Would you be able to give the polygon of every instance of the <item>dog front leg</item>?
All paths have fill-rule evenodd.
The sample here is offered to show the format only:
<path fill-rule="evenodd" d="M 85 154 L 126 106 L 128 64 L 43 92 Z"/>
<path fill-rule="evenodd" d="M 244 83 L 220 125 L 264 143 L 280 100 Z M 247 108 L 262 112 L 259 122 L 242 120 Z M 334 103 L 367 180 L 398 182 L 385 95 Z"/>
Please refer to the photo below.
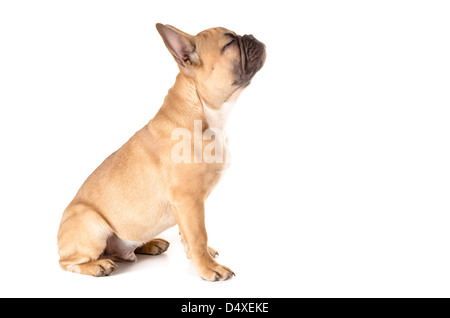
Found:
<path fill-rule="evenodd" d="M 209 252 L 207 244 L 207 236 L 205 224 L 205 213 L 204 202 L 191 199 L 180 200 L 172 204 L 174 215 L 180 230 L 181 235 L 184 240 L 185 248 L 187 255 L 194 265 L 201 278 L 210 281 L 226 280 L 235 275 L 230 269 L 216 262 Z"/>

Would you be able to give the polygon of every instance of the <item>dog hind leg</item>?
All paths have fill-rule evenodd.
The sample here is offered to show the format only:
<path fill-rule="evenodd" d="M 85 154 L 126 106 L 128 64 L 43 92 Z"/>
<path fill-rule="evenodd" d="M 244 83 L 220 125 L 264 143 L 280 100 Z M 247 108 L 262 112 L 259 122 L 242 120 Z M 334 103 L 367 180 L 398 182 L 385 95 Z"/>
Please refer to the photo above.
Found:
<path fill-rule="evenodd" d="M 170 244 L 169 242 L 163 239 L 157 238 L 156 238 L 139 247 L 135 250 L 135 253 L 142 254 L 154 255 L 158 255 L 161 254 L 167 250 Z"/>
<path fill-rule="evenodd" d="M 97 277 L 110 275 L 117 266 L 111 259 L 99 259 L 106 247 L 108 237 L 112 234 L 112 230 L 100 214 L 88 206 L 79 204 L 68 208 L 64 213 L 58 234 L 58 250 L 60 257 L 59 263 L 62 269 L 73 272 Z"/>

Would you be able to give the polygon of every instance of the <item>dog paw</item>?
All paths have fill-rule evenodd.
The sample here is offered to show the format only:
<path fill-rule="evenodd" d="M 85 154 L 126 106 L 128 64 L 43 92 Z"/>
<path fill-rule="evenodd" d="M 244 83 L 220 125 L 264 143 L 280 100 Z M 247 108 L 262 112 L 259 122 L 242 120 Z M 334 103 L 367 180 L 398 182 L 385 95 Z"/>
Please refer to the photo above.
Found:
<path fill-rule="evenodd" d="M 99 268 L 95 276 L 97 277 L 108 276 L 117 268 L 117 266 L 112 260 L 106 259 L 102 259 L 104 260 L 99 260 L 97 264 Z"/>
<path fill-rule="evenodd" d="M 69 270 L 82 274 L 89 275 L 96 277 L 108 276 L 118 267 L 112 260 L 108 259 L 100 259 L 98 260 L 92 261 L 84 264 L 74 265 L 73 264 Z"/>
<path fill-rule="evenodd" d="M 140 247 L 135 250 L 135 253 L 142 254 L 154 255 L 158 255 L 161 254 L 167 250 L 170 244 L 169 242 L 163 239 L 157 238 L 152 240 Z"/>
<path fill-rule="evenodd" d="M 208 281 L 222 281 L 227 280 L 233 277 L 235 274 L 232 270 L 225 266 L 215 263 L 215 264 L 211 266 L 211 265 L 201 269 L 199 272 L 201 278 Z"/>

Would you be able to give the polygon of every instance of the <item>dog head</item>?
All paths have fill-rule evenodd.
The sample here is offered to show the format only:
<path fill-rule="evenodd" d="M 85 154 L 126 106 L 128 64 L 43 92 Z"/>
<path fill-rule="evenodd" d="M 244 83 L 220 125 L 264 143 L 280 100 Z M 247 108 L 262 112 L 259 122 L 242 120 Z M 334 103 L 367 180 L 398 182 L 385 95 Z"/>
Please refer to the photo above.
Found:
<path fill-rule="evenodd" d="M 214 28 L 205 30 L 194 36 L 177 29 L 169 25 L 157 24 L 156 28 L 162 37 L 167 48 L 174 58 L 183 74 L 195 81 L 198 93 L 205 103 L 214 107 L 218 107 L 232 98 L 250 84 L 251 79 L 262 67 L 266 58 L 265 45 L 250 35 L 241 36 L 224 28 Z"/>

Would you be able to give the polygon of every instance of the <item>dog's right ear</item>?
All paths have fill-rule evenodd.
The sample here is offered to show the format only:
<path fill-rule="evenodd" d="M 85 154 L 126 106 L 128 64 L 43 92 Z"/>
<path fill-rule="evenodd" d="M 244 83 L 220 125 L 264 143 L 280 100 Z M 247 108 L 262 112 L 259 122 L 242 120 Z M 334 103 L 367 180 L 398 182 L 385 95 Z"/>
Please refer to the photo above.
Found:
<path fill-rule="evenodd" d="M 169 25 L 164 25 L 157 22 L 156 27 L 157 29 L 163 39 L 165 44 L 169 51 L 173 56 L 176 62 L 183 68 L 193 65 L 199 64 L 199 58 L 196 52 L 195 42 L 194 37 L 174 27 Z"/>

